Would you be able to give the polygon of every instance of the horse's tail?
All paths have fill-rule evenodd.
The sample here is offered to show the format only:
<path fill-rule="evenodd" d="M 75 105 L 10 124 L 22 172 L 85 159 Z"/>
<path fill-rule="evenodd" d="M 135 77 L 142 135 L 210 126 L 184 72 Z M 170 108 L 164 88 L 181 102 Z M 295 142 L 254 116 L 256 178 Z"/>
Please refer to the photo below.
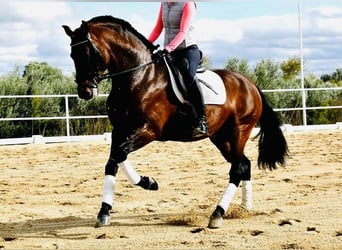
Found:
<path fill-rule="evenodd" d="M 276 169 L 276 164 L 285 165 L 285 158 L 288 154 L 288 148 L 286 140 L 280 127 L 282 122 L 279 116 L 272 108 L 268 103 L 264 95 L 258 87 L 258 90 L 262 99 L 262 112 L 261 116 L 259 120 L 260 130 L 257 136 L 259 136 L 259 142 L 258 146 L 259 150 L 258 162 L 258 166 L 262 168 Z"/>

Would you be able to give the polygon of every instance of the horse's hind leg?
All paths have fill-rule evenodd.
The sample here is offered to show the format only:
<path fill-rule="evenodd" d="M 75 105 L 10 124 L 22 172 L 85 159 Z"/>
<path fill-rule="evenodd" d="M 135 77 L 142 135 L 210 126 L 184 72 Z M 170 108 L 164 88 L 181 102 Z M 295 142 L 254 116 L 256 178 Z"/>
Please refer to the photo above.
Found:
<path fill-rule="evenodd" d="M 212 215 L 211 214 L 210 221 L 208 227 L 211 228 L 217 228 L 221 227 L 222 223 L 222 217 L 227 210 L 228 210 L 229 206 L 235 195 L 237 188 L 242 180 L 243 194 L 242 206 L 246 207 L 251 205 L 251 165 L 250 161 L 243 153 L 244 148 L 245 144 L 248 139 L 250 133 L 247 133 L 242 136 L 239 133 L 238 136 L 233 136 L 234 140 L 230 140 L 226 142 L 215 139 L 212 138 L 212 141 L 217 147 L 226 160 L 232 164 L 229 174 L 229 183 L 226 189 L 223 193 L 221 199 Z"/>
<path fill-rule="evenodd" d="M 252 199 L 252 189 L 250 177 L 246 178 L 242 177 L 245 175 L 250 175 L 250 162 L 247 157 L 243 156 L 243 160 L 239 164 L 235 163 L 232 164 L 231 170 L 229 174 L 230 176 L 230 180 L 228 185 L 226 189 L 222 195 L 221 199 L 212 215 L 211 214 L 210 221 L 208 227 L 211 228 L 217 228 L 221 227 L 222 223 L 222 218 L 225 213 L 228 209 L 235 195 L 237 189 L 240 183 L 242 187 L 242 197 L 241 206 L 247 209 L 251 209 Z"/>
<path fill-rule="evenodd" d="M 241 202 L 241 206 L 247 210 L 251 210 L 252 208 L 252 183 L 251 179 L 247 180 L 242 180 L 241 184 L 242 194 Z"/>

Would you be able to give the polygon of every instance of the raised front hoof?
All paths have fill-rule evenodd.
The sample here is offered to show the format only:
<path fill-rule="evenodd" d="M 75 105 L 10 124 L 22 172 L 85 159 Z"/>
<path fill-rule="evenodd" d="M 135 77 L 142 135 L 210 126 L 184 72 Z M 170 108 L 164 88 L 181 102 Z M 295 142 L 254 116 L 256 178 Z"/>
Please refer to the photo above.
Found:
<path fill-rule="evenodd" d="M 108 215 L 102 215 L 98 217 L 94 227 L 96 228 L 110 225 L 110 216 Z"/>
<path fill-rule="evenodd" d="M 140 181 L 137 185 L 147 190 L 151 190 L 155 191 L 158 190 L 158 184 L 155 179 L 151 177 L 143 176 Z"/>
<path fill-rule="evenodd" d="M 208 226 L 208 228 L 212 229 L 216 229 L 221 227 L 223 222 L 223 221 L 222 217 L 215 217 L 211 216 L 210 219 Z"/>

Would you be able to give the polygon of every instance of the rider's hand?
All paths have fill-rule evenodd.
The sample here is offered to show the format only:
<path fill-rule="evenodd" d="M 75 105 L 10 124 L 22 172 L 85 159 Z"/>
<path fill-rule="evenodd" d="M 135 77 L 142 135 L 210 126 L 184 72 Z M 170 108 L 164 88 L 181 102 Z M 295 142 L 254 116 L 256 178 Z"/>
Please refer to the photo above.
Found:
<path fill-rule="evenodd" d="M 161 50 L 159 50 L 152 54 L 152 59 L 155 63 L 159 63 L 169 52 L 165 49 Z"/>

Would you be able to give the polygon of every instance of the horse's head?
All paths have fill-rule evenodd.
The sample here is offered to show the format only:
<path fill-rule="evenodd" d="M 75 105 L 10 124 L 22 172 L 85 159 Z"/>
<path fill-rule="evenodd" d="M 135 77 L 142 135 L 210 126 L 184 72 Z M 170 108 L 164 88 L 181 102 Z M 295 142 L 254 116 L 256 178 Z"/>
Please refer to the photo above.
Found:
<path fill-rule="evenodd" d="M 88 100 L 97 95 L 98 82 L 101 80 L 100 77 L 105 71 L 107 68 L 101 53 L 95 45 L 93 41 L 89 32 L 89 28 L 87 23 L 83 21 L 81 26 L 73 31 L 68 26 L 64 25 L 62 26 L 67 34 L 71 39 L 71 53 L 70 55 L 74 62 L 75 67 L 76 71 L 76 80 L 75 80 L 78 85 L 78 94 L 81 99 Z"/>
<path fill-rule="evenodd" d="M 76 70 L 76 81 L 78 85 L 78 94 L 80 98 L 87 100 L 92 98 L 97 87 L 98 82 L 106 78 L 111 78 L 119 76 L 126 76 L 128 80 L 125 82 L 127 83 L 134 78 L 132 75 L 139 71 L 138 70 L 152 63 L 151 58 L 152 52 L 159 47 L 155 46 L 150 42 L 141 34 L 137 31 L 127 22 L 121 19 L 115 18 L 111 16 L 101 16 L 93 18 L 87 22 L 83 21 L 80 27 L 72 31 L 68 26 L 64 25 L 63 27 L 66 33 L 71 39 L 71 56 L 74 62 Z M 108 74 L 104 74 L 107 69 Z"/>

